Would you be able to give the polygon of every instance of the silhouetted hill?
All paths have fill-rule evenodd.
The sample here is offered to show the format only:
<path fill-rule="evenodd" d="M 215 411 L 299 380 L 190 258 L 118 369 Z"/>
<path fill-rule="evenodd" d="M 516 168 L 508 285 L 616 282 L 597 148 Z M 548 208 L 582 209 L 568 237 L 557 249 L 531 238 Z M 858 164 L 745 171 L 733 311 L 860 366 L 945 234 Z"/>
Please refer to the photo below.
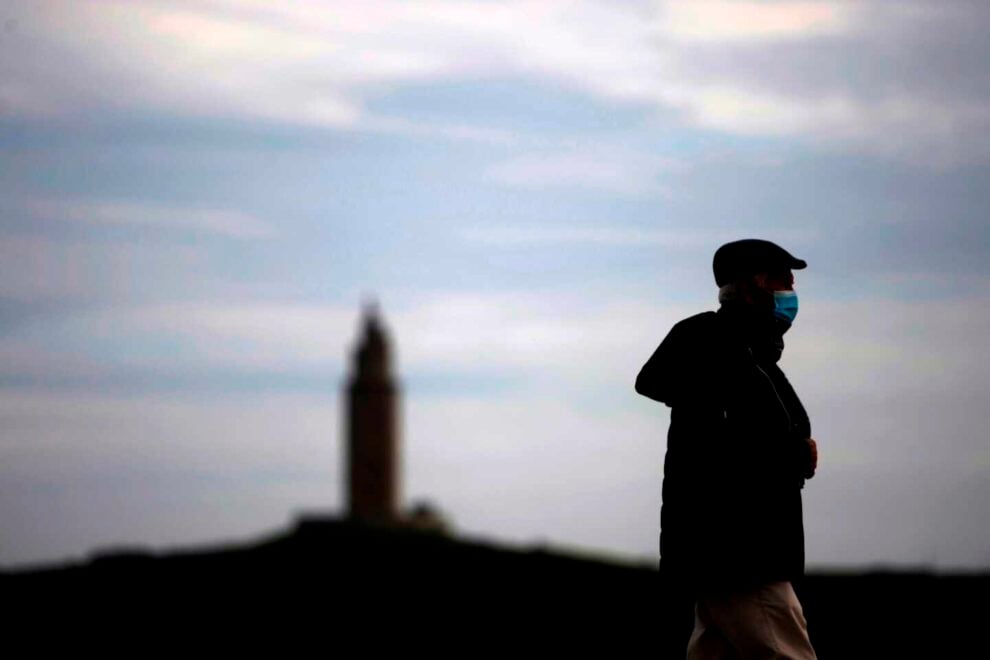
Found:
<path fill-rule="evenodd" d="M 112 629 L 113 639 L 142 630 L 140 638 L 190 634 L 193 629 L 216 650 L 250 649 L 259 636 L 293 644 L 327 643 L 424 650 L 444 654 L 500 650 L 563 652 L 607 651 L 611 657 L 639 656 L 681 658 L 691 622 L 690 606 L 664 588 L 654 567 L 613 564 L 540 550 L 520 551 L 406 529 L 383 528 L 329 519 L 303 519 L 291 532 L 248 545 L 207 550 L 154 553 L 132 552 L 98 556 L 86 563 L 0 573 L 0 585 L 8 603 L 16 604 L 12 629 L 44 638 L 47 631 Z M 960 648 L 982 647 L 989 575 L 953 576 L 877 573 L 862 575 L 811 575 L 798 587 L 809 621 L 813 640 L 821 658 L 895 657 L 899 656 L 954 657 Z"/>

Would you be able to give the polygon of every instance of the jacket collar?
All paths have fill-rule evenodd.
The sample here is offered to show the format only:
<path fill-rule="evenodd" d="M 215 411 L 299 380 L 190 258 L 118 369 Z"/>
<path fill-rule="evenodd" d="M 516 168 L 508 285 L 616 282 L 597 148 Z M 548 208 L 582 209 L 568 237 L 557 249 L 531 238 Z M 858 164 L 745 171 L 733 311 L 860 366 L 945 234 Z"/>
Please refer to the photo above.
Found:
<path fill-rule="evenodd" d="M 771 312 L 739 301 L 724 301 L 718 311 L 718 316 L 723 322 L 729 334 L 739 342 L 750 350 L 759 362 L 776 362 L 780 359 L 784 346 L 783 335 L 789 328 L 789 324 L 776 318 Z"/>

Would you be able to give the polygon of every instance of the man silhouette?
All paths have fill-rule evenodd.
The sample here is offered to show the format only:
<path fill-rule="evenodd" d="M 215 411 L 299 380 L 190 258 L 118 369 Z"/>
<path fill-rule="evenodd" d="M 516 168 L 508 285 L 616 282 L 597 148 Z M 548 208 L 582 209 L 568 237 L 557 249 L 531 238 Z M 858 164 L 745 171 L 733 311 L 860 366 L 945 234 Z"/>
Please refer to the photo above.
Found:
<path fill-rule="evenodd" d="M 817 468 L 817 445 L 811 437 L 809 420 L 798 397 L 777 364 L 783 349 L 783 334 L 791 327 L 798 309 L 792 271 L 808 265 L 769 240 L 747 239 L 722 245 L 714 254 L 713 267 L 721 309 L 696 315 L 677 323 L 639 372 L 635 391 L 672 408 L 662 487 L 660 566 L 666 585 L 683 587 L 694 599 L 694 628 L 688 644 L 688 658 L 815 658 L 802 609 L 791 584 L 804 573 L 804 547 L 801 489 Z"/>

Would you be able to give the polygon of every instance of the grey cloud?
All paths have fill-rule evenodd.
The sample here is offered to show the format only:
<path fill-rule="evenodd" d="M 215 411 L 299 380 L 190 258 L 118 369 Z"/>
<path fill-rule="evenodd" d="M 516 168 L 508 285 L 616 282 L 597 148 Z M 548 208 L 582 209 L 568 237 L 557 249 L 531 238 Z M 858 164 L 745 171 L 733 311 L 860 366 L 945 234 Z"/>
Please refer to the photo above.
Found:
<path fill-rule="evenodd" d="M 967 303 L 876 303 L 817 305 L 813 298 L 790 336 L 784 366 L 809 409 L 822 454 L 822 471 L 807 487 L 809 558 L 814 564 L 913 563 L 934 562 L 941 567 L 979 566 L 987 552 L 985 515 L 977 504 L 984 495 L 990 459 L 983 448 L 980 397 L 985 390 L 986 315 L 966 319 Z M 336 450 L 337 391 L 316 390 L 308 397 L 255 398 L 239 391 L 179 404 L 137 392 L 118 398 L 73 392 L 2 393 L 0 415 L 8 432 L 0 445 L 7 533 L 19 536 L 14 557 L 45 556 L 86 543 L 103 543 L 112 532 L 131 542 L 158 542 L 276 526 L 295 507 L 318 501 L 303 468 L 315 454 L 325 462 Z M 529 355 L 555 348 L 571 358 L 541 365 L 542 375 L 520 392 L 503 392 L 498 396 L 411 396 L 406 400 L 408 496 L 435 498 L 465 532 L 528 542 L 540 539 L 627 555 L 654 556 L 667 409 L 636 397 L 632 390 L 633 375 L 670 323 L 689 312 L 686 306 L 662 310 L 639 303 L 602 309 L 549 307 L 543 316 L 579 340 L 569 350 L 560 332 L 543 332 L 543 347 L 524 331 Z M 41 505 L 59 520 L 112 513 L 121 524 L 45 542 L 26 527 Z M 217 515 L 196 496 L 198 486 L 174 495 L 174 488 L 204 475 L 212 500 L 261 502 L 266 515 Z M 93 485 L 107 479 L 144 474 L 130 503 Z M 92 503 L 92 509 L 48 498 L 32 499 L 29 481 Z M 276 496 L 254 477 L 272 466 L 292 472 Z M 523 305 L 497 312 L 496 330 L 506 331 L 518 316 L 537 331 Z M 127 512 L 140 501 L 157 523 L 137 526 Z M 187 512 L 179 519 L 159 502 L 170 496 Z M 469 344 L 459 353 L 466 364 L 478 364 Z M 222 475 L 243 475 L 243 489 Z M 475 306 L 483 312 L 492 305 L 481 298 Z M 449 325 L 438 318 L 435 327 L 449 333 Z M 489 495 L 502 492 L 496 507 Z"/>
<path fill-rule="evenodd" d="M 800 278 L 827 282 L 829 296 L 848 290 L 912 297 L 922 293 L 977 294 L 990 272 L 990 232 L 984 215 L 990 200 L 986 165 L 943 171 L 886 162 L 877 158 L 833 155 L 828 157 L 793 156 L 781 147 L 780 163 L 764 166 L 748 163 L 746 153 L 723 159 L 700 159 L 688 174 L 675 174 L 668 182 L 677 193 L 665 205 L 668 217 L 692 218 L 696 225 L 739 235 L 747 234 L 777 236 L 785 246 L 793 244 L 812 265 Z M 786 232 L 798 228 L 807 235 L 802 241 L 800 235 L 788 237 Z"/>
<path fill-rule="evenodd" d="M 665 23 L 663 5 L 652 17 L 640 7 L 588 1 L 562 7 L 538 3 L 478 4 L 475 9 L 395 3 L 370 8 L 350 2 L 330 9 L 316 5 L 265 11 L 155 3 L 127 5 L 13 5 L 21 27 L 0 44 L 6 84 L 0 87 L 0 99 L 14 115 L 39 116 L 118 109 L 191 116 L 218 116 L 353 129 L 419 131 L 416 122 L 368 117 L 363 105 L 369 96 L 396 85 L 501 78 L 550 81 L 611 102 L 652 105 L 701 126 L 731 133 L 804 136 L 846 150 L 861 150 L 945 166 L 988 158 L 987 141 L 971 139 L 988 128 L 988 76 L 985 70 L 987 13 L 979 3 L 844 3 L 831 6 L 845 18 L 826 29 L 798 23 L 782 34 L 754 32 L 743 39 L 716 31 L 703 40 L 684 39 L 676 24 Z M 518 18 L 540 9 L 546 15 L 520 29 Z M 82 39 L 65 18 L 67 10 L 74 22 L 96 38 Z M 473 126 L 452 133 L 476 137 L 486 135 Z M 750 22 L 769 18 L 749 15 Z"/>
<path fill-rule="evenodd" d="M 91 240 L 56 240 L 30 235 L 0 235 L 0 299 L 10 299 L 27 304 L 43 303 L 47 301 L 86 302 L 113 299 L 138 299 L 154 292 L 171 291 L 198 283 L 196 273 L 205 266 L 205 251 L 199 246 L 166 245 L 148 246 L 137 243 Z"/>
<path fill-rule="evenodd" d="M 242 400 L 204 401 L 177 397 L 96 396 L 92 394 L 0 391 L 0 420 L 5 431 L 0 442 L 0 565 L 76 558 L 109 545 L 148 545 L 155 547 L 248 538 L 284 526 L 299 509 L 339 510 L 341 491 L 337 479 L 339 454 L 333 431 L 337 413 L 334 400 L 323 397 L 269 395 Z"/>
<path fill-rule="evenodd" d="M 982 138 L 990 127 L 990 76 L 984 63 L 990 58 L 990 45 L 985 37 L 990 28 L 990 14 L 981 3 L 926 2 L 922 3 L 846 3 L 856 20 L 850 29 L 836 33 L 766 41 L 685 43 L 671 50 L 678 75 L 705 88 L 723 85 L 756 96 L 766 95 L 771 115 L 775 98 L 784 103 L 797 102 L 810 119 L 797 133 L 847 149 L 862 150 L 945 166 L 971 161 L 985 161 L 990 154 L 990 141 Z M 822 109 L 835 103 L 832 115 Z"/>
<path fill-rule="evenodd" d="M 974 99 L 984 106 L 990 96 L 990 75 L 985 66 L 990 50 L 985 36 L 990 29 L 990 13 L 979 3 L 932 2 L 918 4 L 923 11 L 914 11 L 910 2 L 850 3 L 858 17 L 855 27 L 848 31 L 788 39 L 741 42 L 699 42 L 679 45 L 679 66 L 690 75 L 733 81 L 812 99 L 820 98 L 834 92 L 844 92 L 866 100 L 882 98 L 886 94 L 920 94 L 923 98 Z"/>
<path fill-rule="evenodd" d="M 39 199 L 27 203 L 27 211 L 33 215 L 65 222 L 140 228 L 150 228 L 176 232 L 187 232 L 196 236 L 209 235 L 233 239 L 248 240 L 274 237 L 277 233 L 270 224 L 255 216 L 235 209 L 194 207 L 190 206 L 113 199 L 89 200 Z"/>
<path fill-rule="evenodd" d="M 903 567 L 946 570 L 983 569 L 990 564 L 990 520 L 984 504 L 990 500 L 990 468 L 951 472 L 924 465 L 912 467 L 830 465 L 826 453 L 815 478 L 807 483 L 804 494 L 806 543 L 809 565 L 821 567 L 848 565 L 883 567 L 898 565 Z"/>

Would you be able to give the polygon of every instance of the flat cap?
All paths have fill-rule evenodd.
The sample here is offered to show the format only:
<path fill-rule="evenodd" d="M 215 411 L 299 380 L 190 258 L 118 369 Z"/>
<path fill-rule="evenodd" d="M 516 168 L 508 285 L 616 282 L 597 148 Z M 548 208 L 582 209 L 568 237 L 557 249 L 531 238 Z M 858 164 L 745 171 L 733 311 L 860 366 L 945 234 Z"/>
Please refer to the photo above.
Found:
<path fill-rule="evenodd" d="M 713 261 L 713 269 L 716 282 L 719 287 L 744 277 L 762 272 L 802 269 L 807 267 L 806 261 L 795 257 L 781 247 L 769 241 L 758 239 L 744 239 L 724 244 L 716 250 Z"/>

